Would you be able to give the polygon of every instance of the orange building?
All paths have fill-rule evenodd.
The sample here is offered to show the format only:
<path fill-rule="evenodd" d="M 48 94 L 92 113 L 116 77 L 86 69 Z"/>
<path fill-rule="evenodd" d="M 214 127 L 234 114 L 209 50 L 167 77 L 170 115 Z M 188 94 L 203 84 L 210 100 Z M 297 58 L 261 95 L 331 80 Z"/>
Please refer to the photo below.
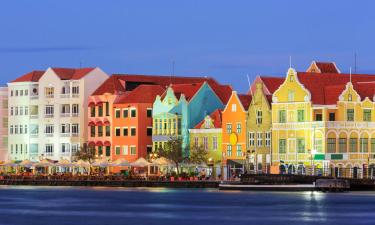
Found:
<path fill-rule="evenodd" d="M 242 173 L 244 168 L 244 162 L 246 150 L 246 128 L 247 110 L 251 101 L 251 95 L 238 95 L 236 91 L 233 91 L 231 96 L 225 108 L 222 113 L 222 146 L 223 158 L 222 162 L 224 167 L 224 179 L 233 176 L 231 175 Z"/>
<path fill-rule="evenodd" d="M 148 154 L 152 152 L 152 107 L 157 95 L 162 95 L 165 90 L 161 85 L 140 85 L 129 93 L 118 97 L 114 102 L 113 115 L 113 139 L 112 160 L 116 160 L 120 158 L 128 160 L 130 162 L 134 161 L 141 157 L 146 158 Z"/>

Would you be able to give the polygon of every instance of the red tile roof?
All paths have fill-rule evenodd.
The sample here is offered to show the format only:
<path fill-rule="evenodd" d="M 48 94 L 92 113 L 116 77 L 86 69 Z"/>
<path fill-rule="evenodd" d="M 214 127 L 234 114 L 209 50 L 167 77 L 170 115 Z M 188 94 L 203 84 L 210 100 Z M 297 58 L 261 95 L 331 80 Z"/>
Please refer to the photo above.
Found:
<path fill-rule="evenodd" d="M 51 68 L 61 80 L 78 80 L 82 78 L 88 74 L 93 70 L 96 68 L 82 68 L 78 69 L 66 68 Z"/>
<path fill-rule="evenodd" d="M 116 99 L 114 103 L 115 104 L 140 103 L 152 103 L 154 102 L 157 95 L 162 95 L 165 90 L 162 86 L 158 85 L 140 85 L 132 91 L 131 91 L 127 94 L 119 95 Z"/>
<path fill-rule="evenodd" d="M 221 128 L 222 126 L 222 110 L 220 109 L 218 109 L 216 110 L 209 115 L 213 122 L 214 128 Z M 203 124 L 204 124 L 205 120 L 206 119 L 204 119 L 193 128 L 198 129 L 200 129 Z"/>
<path fill-rule="evenodd" d="M 39 80 L 45 72 L 46 71 L 41 71 L 35 70 L 37 71 L 33 71 L 19 77 L 12 81 L 11 82 L 11 83 L 16 82 L 38 82 Z"/>
<path fill-rule="evenodd" d="M 100 86 L 97 89 L 92 95 L 101 95 L 107 93 L 115 94 L 131 90 L 142 84 L 147 84 L 160 85 L 164 87 L 168 86 L 172 84 L 195 83 L 207 81 L 210 84 L 215 84 L 219 85 L 215 79 L 208 77 L 187 77 L 171 76 L 149 75 L 122 74 L 115 74 L 110 77 Z"/>
<path fill-rule="evenodd" d="M 231 96 L 231 94 L 233 90 L 231 86 L 229 85 L 224 85 L 210 84 L 209 82 L 210 86 L 216 94 L 220 99 L 224 105 L 228 102 Z"/>
<path fill-rule="evenodd" d="M 196 94 L 203 84 L 204 83 L 192 83 L 188 84 L 172 84 L 171 87 L 172 88 L 175 95 L 179 100 L 182 94 L 184 94 L 186 100 L 189 101 L 190 101 L 192 97 Z M 162 98 L 164 97 L 163 95 Z"/>
<path fill-rule="evenodd" d="M 285 79 L 284 77 L 274 77 L 264 76 L 260 76 L 260 78 L 263 83 L 265 87 L 269 92 L 269 94 L 273 94 L 280 86 L 283 83 Z M 250 94 L 249 92 L 248 94 Z"/>
<path fill-rule="evenodd" d="M 245 111 L 247 111 L 251 102 L 252 98 L 252 96 L 247 94 L 239 94 L 238 96 L 243 107 L 244 107 Z"/>
<path fill-rule="evenodd" d="M 315 62 L 315 63 L 319 69 L 321 73 L 339 73 L 339 72 L 335 64 L 336 63 L 330 62 Z"/>

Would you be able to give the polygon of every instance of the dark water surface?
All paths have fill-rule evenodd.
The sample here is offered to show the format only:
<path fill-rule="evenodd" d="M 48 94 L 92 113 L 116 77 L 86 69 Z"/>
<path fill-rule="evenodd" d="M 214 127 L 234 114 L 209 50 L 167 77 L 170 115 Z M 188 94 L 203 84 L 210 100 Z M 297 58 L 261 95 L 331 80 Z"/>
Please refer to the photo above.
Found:
<path fill-rule="evenodd" d="M 119 188 L 34 187 L 30 186 L 0 186 L 0 224 L 9 225 L 32 225 L 89 224 L 107 225 L 126 224 L 140 225 L 145 224 L 203 224 L 254 224 L 258 225 L 267 224 L 277 225 L 286 224 L 331 224 L 344 225 L 375 224 L 375 192 L 328 193 L 312 192 L 298 192 L 294 193 L 278 192 L 237 192 L 219 191 L 215 189 L 167 189 L 157 188 L 149 189 L 143 188 L 137 189 Z"/>

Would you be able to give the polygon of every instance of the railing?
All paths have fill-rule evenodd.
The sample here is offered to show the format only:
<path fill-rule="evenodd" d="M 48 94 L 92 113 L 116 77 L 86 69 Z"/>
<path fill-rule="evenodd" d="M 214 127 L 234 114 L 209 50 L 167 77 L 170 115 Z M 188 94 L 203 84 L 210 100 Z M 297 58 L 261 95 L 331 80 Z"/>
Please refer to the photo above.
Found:
<path fill-rule="evenodd" d="M 54 116 L 54 114 L 46 114 L 45 113 L 44 118 L 53 118 Z"/>
<path fill-rule="evenodd" d="M 325 127 L 330 128 L 334 128 L 338 129 L 341 128 L 356 129 L 375 128 L 375 122 L 365 122 L 345 121 L 314 121 L 312 122 L 295 122 L 277 123 L 273 123 L 273 129 L 305 129 L 320 128 Z"/>
<path fill-rule="evenodd" d="M 80 95 L 78 94 L 72 94 L 72 98 L 79 98 Z"/>
<path fill-rule="evenodd" d="M 52 133 L 46 133 L 45 136 L 48 137 L 53 137 L 55 135 Z"/>
<path fill-rule="evenodd" d="M 68 137 L 72 135 L 69 133 L 61 133 L 60 136 L 63 137 Z"/>
<path fill-rule="evenodd" d="M 37 95 L 30 95 L 30 100 L 34 100 L 39 98 L 39 96 Z"/>
<path fill-rule="evenodd" d="M 45 98 L 54 98 L 54 97 L 53 93 L 52 95 L 45 95 Z"/>
<path fill-rule="evenodd" d="M 70 93 L 66 93 L 64 94 L 60 94 L 60 98 L 70 98 Z"/>
<path fill-rule="evenodd" d="M 72 137 L 78 137 L 79 135 L 79 133 L 71 133 Z"/>
<path fill-rule="evenodd" d="M 79 113 L 72 113 L 72 117 L 79 117 Z"/>
<path fill-rule="evenodd" d="M 40 115 L 30 115 L 30 119 L 37 119 L 39 116 Z"/>
<path fill-rule="evenodd" d="M 375 122 L 363 122 L 345 121 L 329 121 L 325 123 L 328 128 L 353 128 L 357 129 L 370 128 L 375 128 Z"/>
<path fill-rule="evenodd" d="M 70 117 L 70 113 L 62 113 L 61 112 L 60 117 Z"/>
<path fill-rule="evenodd" d="M 325 122 L 317 121 L 313 121 L 315 122 L 296 122 L 278 123 L 273 123 L 273 129 L 305 129 L 320 128 L 325 127 Z"/>

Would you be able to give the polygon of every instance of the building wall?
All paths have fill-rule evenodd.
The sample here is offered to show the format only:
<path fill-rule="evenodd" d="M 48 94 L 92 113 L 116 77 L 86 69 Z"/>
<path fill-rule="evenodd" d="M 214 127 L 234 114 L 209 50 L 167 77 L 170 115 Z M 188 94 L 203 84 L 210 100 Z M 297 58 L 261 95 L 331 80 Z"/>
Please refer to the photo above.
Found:
<path fill-rule="evenodd" d="M 116 111 L 120 110 L 120 118 L 113 117 L 113 138 L 112 159 L 116 160 L 120 158 L 128 160 L 130 162 L 136 161 L 140 157 L 146 158 L 148 155 L 148 151 L 152 151 L 152 135 L 147 135 L 147 130 L 148 126 L 152 131 L 152 117 L 147 117 L 147 109 L 152 109 L 152 103 L 134 103 L 130 104 L 114 104 L 113 114 L 115 115 Z M 120 128 L 120 136 L 115 136 L 116 128 Z M 133 137 L 131 134 L 131 128 L 136 128 L 136 133 Z M 123 111 L 128 109 L 128 117 L 123 117 Z M 126 136 L 123 134 L 123 128 L 128 129 L 128 135 Z M 136 110 L 136 116 L 134 117 L 131 116 L 131 110 Z M 132 153 L 131 151 L 131 147 L 135 147 L 136 151 Z M 120 152 L 116 152 L 116 147 L 120 148 Z"/>
<path fill-rule="evenodd" d="M 245 159 L 246 145 L 246 123 L 247 111 L 243 108 L 241 103 L 238 97 L 236 92 L 234 90 L 231 97 L 228 102 L 226 107 L 222 113 L 222 144 L 223 158 L 223 162 L 225 165 L 228 159 L 238 159 L 242 160 Z M 241 131 L 237 133 L 237 124 L 240 125 Z M 227 129 L 229 124 L 231 127 L 231 131 Z"/>
<path fill-rule="evenodd" d="M 0 124 L 0 161 L 4 161 L 8 160 L 8 88 L 6 87 L 0 87 L 0 119 L 1 117 Z"/>

